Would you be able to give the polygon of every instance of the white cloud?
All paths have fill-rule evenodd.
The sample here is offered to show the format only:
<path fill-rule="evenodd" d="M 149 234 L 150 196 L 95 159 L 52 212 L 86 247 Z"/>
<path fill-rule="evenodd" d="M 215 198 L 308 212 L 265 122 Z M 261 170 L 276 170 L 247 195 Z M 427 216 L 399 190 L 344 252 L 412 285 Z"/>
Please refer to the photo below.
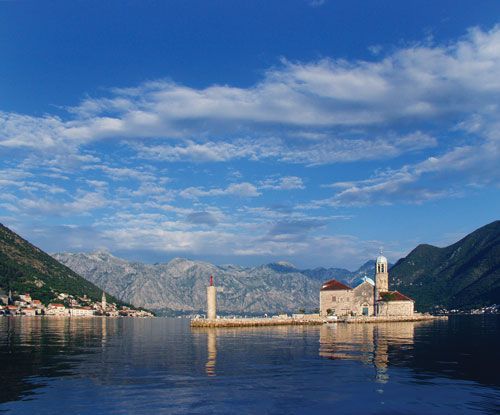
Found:
<path fill-rule="evenodd" d="M 230 142 L 220 141 L 214 141 L 196 142 L 192 140 L 188 140 L 181 144 L 173 144 L 147 145 L 142 144 L 133 146 L 138 152 L 138 156 L 142 158 L 169 161 L 219 162 L 228 161 L 234 159 L 246 158 L 255 160 L 270 157 L 277 155 L 280 148 L 280 140 L 272 139 L 261 140 L 243 139 L 238 139 Z"/>
<path fill-rule="evenodd" d="M 286 177 L 273 178 L 267 179 L 261 182 L 259 186 L 260 189 L 285 190 L 302 189 L 306 188 L 301 178 L 296 176 L 284 176 Z"/>
<path fill-rule="evenodd" d="M 189 187 L 181 191 L 180 191 L 179 195 L 184 198 L 195 199 L 201 197 L 227 196 L 250 197 L 256 197 L 261 194 L 253 184 L 246 182 L 236 183 L 231 184 L 225 188 L 214 188 L 206 190 L 199 187 Z"/>
<path fill-rule="evenodd" d="M 36 237 L 44 246 L 50 246 L 50 251 L 71 250 L 85 251 L 106 247 L 111 251 L 131 252 L 138 251 L 146 251 L 158 253 L 165 257 L 177 255 L 203 256 L 204 258 L 231 257 L 236 261 L 264 262 L 276 258 L 288 259 L 307 266 L 318 265 L 330 266 L 337 265 L 357 267 L 377 251 L 380 241 L 367 241 L 348 235 L 327 236 L 323 235 L 308 235 L 308 229 L 321 228 L 322 222 L 315 220 L 293 220 L 286 222 L 263 224 L 243 223 L 246 232 L 241 232 L 241 226 L 223 229 L 212 216 L 198 215 L 194 217 L 196 223 L 166 220 L 162 214 L 134 214 L 123 212 L 112 215 L 91 227 L 51 227 L 44 224 Z M 300 238 L 293 238 L 294 233 L 300 233 Z"/>
<path fill-rule="evenodd" d="M 350 162 L 366 160 L 376 160 L 393 158 L 403 154 L 437 146 L 437 140 L 433 137 L 419 131 L 409 134 L 400 136 L 391 134 L 384 138 L 379 137 L 359 139 L 330 139 L 302 148 L 298 147 L 285 149 L 281 152 L 280 159 L 282 161 L 292 163 L 299 163 L 311 165 L 317 165 L 344 162 Z"/>
<path fill-rule="evenodd" d="M 321 139 L 312 133 L 316 137 L 312 143 L 308 135 L 306 143 L 288 142 L 274 137 L 255 139 L 239 139 L 228 142 L 220 141 L 206 141 L 200 144 L 190 140 L 181 144 L 137 145 L 132 146 L 138 151 L 138 156 L 145 159 L 171 161 L 222 162 L 240 159 L 258 160 L 275 159 L 281 162 L 314 165 L 391 158 L 407 153 L 437 146 L 437 140 L 433 137 L 418 130 L 412 133 L 401 135 L 390 133 L 385 137 L 361 138 L 342 138 L 328 137 L 325 133 L 321 134 Z M 305 132 L 301 132 L 300 137 L 304 136 Z"/>
<path fill-rule="evenodd" d="M 64 129 L 64 124 L 59 118 L 51 116 L 41 117 L 36 117 L 13 113 L 0 112 L 0 146 L 7 147 L 16 147 L 37 148 L 41 149 L 48 148 L 52 148 L 58 145 L 61 140 Z"/>
<path fill-rule="evenodd" d="M 467 145 L 455 147 L 439 156 L 429 157 L 423 161 L 410 165 L 406 165 L 399 169 L 383 171 L 368 179 L 344 182 L 337 182 L 327 186 L 341 190 L 331 198 L 317 201 L 301 206 L 305 208 L 328 206 L 361 206 L 373 204 L 390 204 L 403 202 L 420 203 L 434 199 L 452 196 L 462 196 L 467 188 L 492 184 L 497 185 L 500 181 L 500 172 L 498 168 L 500 157 L 500 136 L 497 129 L 500 124 L 486 122 L 482 124 L 476 116 L 474 129 L 483 129 L 482 135 L 488 138 L 477 146 Z"/>
<path fill-rule="evenodd" d="M 146 171 L 143 169 L 128 167 L 115 167 L 109 166 L 105 164 L 91 164 L 84 167 L 85 170 L 100 170 L 112 179 L 117 181 L 124 180 L 136 180 L 144 182 L 155 182 L 157 179 L 156 175 L 150 171 Z M 169 179 L 163 178 L 162 183 Z"/>
<path fill-rule="evenodd" d="M 4 154 L 31 154 L 15 167 L 4 168 L 0 173 L 0 207 L 11 214 L 11 220 L 79 216 L 73 223 L 88 222 L 98 234 L 95 240 L 85 240 L 91 232 L 71 233 L 71 246 L 109 245 L 110 249 L 153 250 L 161 252 L 216 255 L 221 252 L 240 257 L 296 256 L 311 261 L 331 260 L 331 264 L 342 264 L 348 256 L 364 261 L 374 243 L 346 235 L 332 235 L 329 229 L 331 207 L 417 202 L 463 194 L 469 189 L 499 184 L 500 138 L 499 100 L 500 94 L 500 25 L 487 32 L 475 28 L 460 40 L 444 45 L 418 44 L 400 48 L 389 54 L 378 51 L 374 61 L 348 61 L 328 59 L 306 63 L 283 61 L 281 65 L 268 71 L 260 82 L 246 88 L 223 85 L 194 88 L 164 81 L 146 83 L 134 88 L 112 90 L 109 97 L 86 99 L 64 117 L 0 113 L 0 151 Z M 361 163 L 355 179 L 328 184 L 326 189 L 315 189 L 316 172 L 330 172 L 336 169 L 304 169 L 300 166 L 288 166 L 286 176 L 273 175 L 273 162 L 311 165 L 384 159 L 383 166 L 371 175 L 364 170 L 373 163 Z M 180 190 L 184 171 L 201 167 L 160 162 L 224 162 L 241 160 L 261 161 L 262 169 L 247 169 L 246 163 L 232 163 L 238 172 L 225 170 L 225 166 L 214 166 L 231 184 L 214 181 L 211 187 L 192 186 Z M 252 206 L 263 192 L 304 189 L 292 194 L 304 200 L 299 209 L 276 197 L 262 200 L 281 203 L 286 206 Z M 220 201 L 215 209 L 205 201 L 224 196 L 243 198 Z M 393 160 L 397 167 L 388 168 L 384 160 L 412 153 L 412 158 Z M 308 202 L 311 194 L 320 195 L 330 191 L 329 198 Z M 109 146 L 92 146 L 94 140 L 114 139 Z M 2 159 L 5 166 L 15 165 L 8 155 Z M 344 220 L 349 212 L 339 211 L 335 218 Z M 314 216 L 310 208 L 325 209 Z M 168 173 L 156 167 L 168 165 Z"/>
<path fill-rule="evenodd" d="M 96 191 L 91 192 L 79 190 L 69 201 L 64 201 L 57 199 L 53 199 L 33 197 L 30 198 L 26 197 L 16 198 L 16 212 L 27 215 L 36 214 L 40 215 L 65 216 L 87 214 L 96 209 L 108 206 L 110 202 L 106 198 L 102 192 Z"/>
<path fill-rule="evenodd" d="M 283 177 L 275 177 L 266 179 L 260 182 L 257 186 L 249 182 L 233 183 L 224 188 L 216 188 L 206 189 L 199 187 L 189 187 L 180 191 L 179 195 L 184 198 L 193 199 L 197 199 L 203 197 L 234 196 L 249 198 L 257 197 L 261 195 L 260 190 L 285 190 L 304 189 L 305 187 L 301 178 L 296 176 L 287 176 Z"/>
<path fill-rule="evenodd" d="M 63 120 L 55 116 L 35 117 L 20 114 L 0 113 L 0 145 L 6 147 L 50 148 L 66 143 L 71 145 L 109 137 L 132 138 L 190 138 L 197 135 L 218 134 L 223 130 L 226 136 L 240 132 L 243 126 L 262 133 L 275 124 L 287 126 L 291 134 L 295 128 L 312 127 L 316 128 L 381 124 L 401 120 L 411 123 L 421 119 L 431 120 L 446 116 L 467 114 L 498 102 L 500 90 L 500 25 L 488 31 L 473 28 L 461 39 L 453 43 L 438 46 L 418 44 L 399 49 L 376 61 L 350 61 L 326 59 L 309 63 L 295 63 L 286 61 L 279 67 L 268 71 L 262 81 L 248 88 L 214 85 L 199 89 L 164 81 L 148 82 L 135 88 L 114 89 L 110 98 L 89 98 L 71 110 L 69 119 Z M 210 153 L 201 145 L 199 158 L 219 159 L 225 155 Z M 177 148 L 168 157 L 178 158 L 182 148 Z"/>

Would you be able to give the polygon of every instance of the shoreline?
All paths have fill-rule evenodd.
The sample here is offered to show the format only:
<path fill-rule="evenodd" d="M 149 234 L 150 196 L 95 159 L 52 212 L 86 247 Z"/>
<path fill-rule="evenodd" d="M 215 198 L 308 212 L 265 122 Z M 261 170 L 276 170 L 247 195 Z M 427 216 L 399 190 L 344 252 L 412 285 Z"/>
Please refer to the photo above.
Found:
<path fill-rule="evenodd" d="M 341 317 L 334 321 L 322 317 L 312 318 L 221 318 L 211 320 L 199 318 L 192 319 L 190 323 L 191 327 L 211 327 L 215 328 L 220 327 L 251 327 L 272 326 L 295 325 L 320 325 L 332 323 L 357 324 L 399 322 L 425 321 L 438 320 L 448 320 L 448 316 L 437 316 L 420 314 L 422 315 L 405 316 L 365 317 Z"/>
<path fill-rule="evenodd" d="M 357 324 L 376 323 L 399 322 L 425 321 L 436 320 L 448 320 L 448 316 L 439 316 L 423 314 L 418 314 L 411 316 L 381 316 L 377 317 L 373 316 L 347 317 L 339 318 L 338 322 L 349 324 Z"/>
<path fill-rule="evenodd" d="M 58 318 L 73 318 L 71 319 L 80 318 L 86 319 L 95 318 L 108 318 L 112 319 L 125 318 L 138 318 L 142 319 L 147 318 L 158 318 L 155 316 L 113 316 L 91 315 L 82 315 L 78 316 L 64 315 L 31 315 L 15 314 L 17 315 L 0 314 L 0 319 L 1 317 L 10 318 L 47 318 L 51 319 Z"/>

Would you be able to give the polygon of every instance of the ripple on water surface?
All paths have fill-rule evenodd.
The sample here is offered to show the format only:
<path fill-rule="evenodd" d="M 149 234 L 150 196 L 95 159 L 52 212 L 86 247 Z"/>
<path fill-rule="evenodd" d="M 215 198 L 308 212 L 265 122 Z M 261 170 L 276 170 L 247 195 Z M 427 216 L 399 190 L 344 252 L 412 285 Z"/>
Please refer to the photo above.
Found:
<path fill-rule="evenodd" d="M 64 408 L 65 413 L 229 413 L 276 413 L 417 414 L 500 413 L 500 371 L 498 355 L 500 348 L 500 319 L 496 316 L 452 317 L 447 321 L 365 324 L 331 324 L 318 327 L 296 326 L 248 328 L 191 329 L 185 319 L 27 318 L 0 318 L 0 410 L 9 413 L 54 413 Z"/>

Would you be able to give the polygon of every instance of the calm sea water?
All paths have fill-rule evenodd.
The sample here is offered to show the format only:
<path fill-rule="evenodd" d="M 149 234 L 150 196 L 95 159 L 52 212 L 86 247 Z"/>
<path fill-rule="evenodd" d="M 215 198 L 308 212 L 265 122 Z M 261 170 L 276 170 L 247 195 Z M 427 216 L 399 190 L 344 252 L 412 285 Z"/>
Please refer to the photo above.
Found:
<path fill-rule="evenodd" d="M 500 316 L 465 316 L 427 323 L 397 323 L 354 325 L 333 324 L 320 327 L 292 327 L 221 329 L 191 329 L 185 319 L 17 318 L 0 317 L 0 412 L 22 414 L 103 414 L 149 414 L 178 413 L 201 414 L 217 413 L 238 414 L 439 414 L 500 413 Z"/>

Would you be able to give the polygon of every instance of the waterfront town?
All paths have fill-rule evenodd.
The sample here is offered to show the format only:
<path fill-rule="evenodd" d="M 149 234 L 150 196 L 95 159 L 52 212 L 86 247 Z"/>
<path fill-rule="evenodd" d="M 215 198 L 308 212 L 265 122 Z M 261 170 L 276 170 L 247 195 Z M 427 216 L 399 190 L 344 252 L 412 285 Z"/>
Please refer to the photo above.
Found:
<path fill-rule="evenodd" d="M 422 314 L 415 311 L 414 300 L 397 291 L 389 291 L 389 271 L 388 260 L 380 253 L 375 262 L 375 274 L 374 279 L 364 276 L 358 285 L 353 288 L 335 279 L 323 283 L 319 292 L 319 306 L 313 314 L 306 314 L 304 309 L 292 315 L 284 314 L 252 318 L 237 316 L 227 316 L 223 318 L 217 314 L 217 288 L 214 284 L 213 276 L 211 275 L 207 289 L 207 312 L 206 317 L 198 314 L 191 316 L 191 327 L 226 327 L 272 325 L 314 325 L 335 322 L 357 323 L 376 322 L 422 321 L 445 317 L 450 314 L 460 314 L 462 310 L 448 310 L 436 307 L 432 315 L 428 313 Z M 98 316 L 105 317 L 154 317 L 154 313 L 141 309 L 137 309 L 107 301 L 106 294 L 102 292 L 101 301 L 96 301 L 85 295 L 80 297 L 66 293 L 55 293 L 54 299 L 46 305 L 40 300 L 32 297 L 30 293 L 6 292 L 0 288 L 0 316 L 39 316 L 84 317 Z M 500 312 L 500 306 L 493 305 L 470 310 L 466 314 L 496 314 Z"/>
<path fill-rule="evenodd" d="M 90 317 L 94 316 L 111 317 L 154 317 L 150 311 L 133 309 L 126 306 L 119 307 L 114 303 L 108 303 L 104 292 L 103 292 L 101 301 L 94 301 L 86 296 L 78 297 L 64 293 L 57 294 L 57 300 L 45 305 L 38 299 L 32 298 L 29 293 L 17 294 L 10 291 L 6 293 L 0 289 L 0 315 L 11 316 L 43 316 L 66 317 Z"/>

